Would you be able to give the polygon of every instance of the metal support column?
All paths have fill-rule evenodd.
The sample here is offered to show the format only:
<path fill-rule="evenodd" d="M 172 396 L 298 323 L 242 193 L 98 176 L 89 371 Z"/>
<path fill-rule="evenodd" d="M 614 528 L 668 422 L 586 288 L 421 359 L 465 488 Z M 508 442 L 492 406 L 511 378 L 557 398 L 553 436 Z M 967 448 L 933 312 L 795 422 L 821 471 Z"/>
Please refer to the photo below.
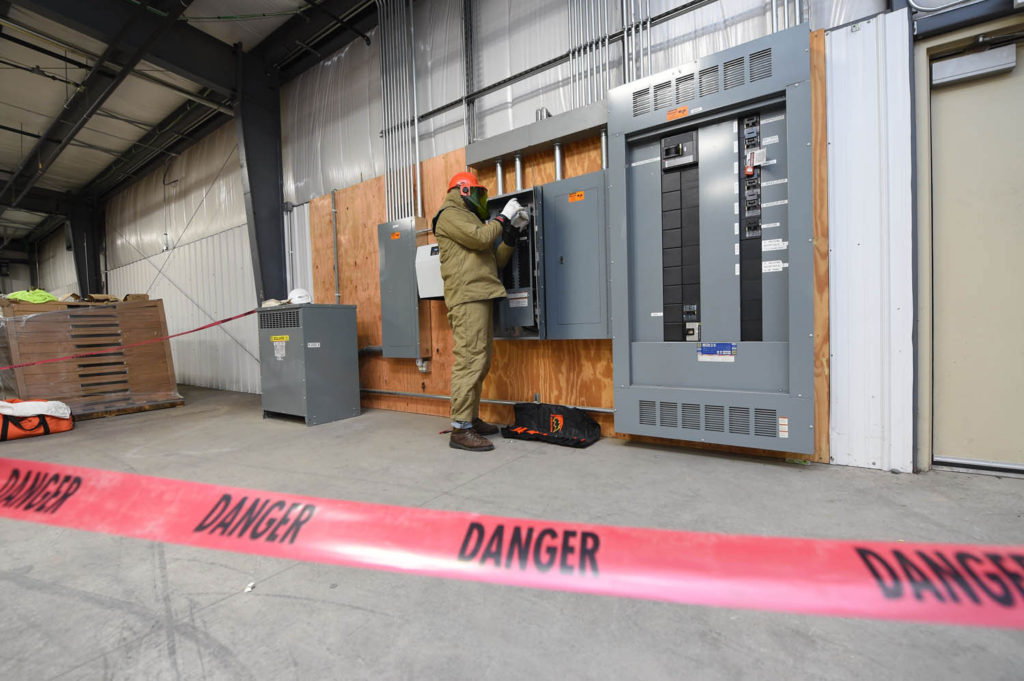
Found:
<path fill-rule="evenodd" d="M 243 52 L 239 44 L 237 50 L 239 91 L 235 109 L 235 116 L 239 158 L 257 298 L 258 302 L 270 298 L 285 299 L 287 292 L 283 207 L 283 171 L 282 166 L 279 87 L 267 74 L 259 60 Z"/>
<path fill-rule="evenodd" d="M 91 293 L 104 293 L 103 283 L 104 279 L 100 264 L 99 253 L 104 240 L 103 211 L 92 203 L 75 201 L 70 205 L 69 216 L 76 276 L 80 294 L 83 298 Z"/>

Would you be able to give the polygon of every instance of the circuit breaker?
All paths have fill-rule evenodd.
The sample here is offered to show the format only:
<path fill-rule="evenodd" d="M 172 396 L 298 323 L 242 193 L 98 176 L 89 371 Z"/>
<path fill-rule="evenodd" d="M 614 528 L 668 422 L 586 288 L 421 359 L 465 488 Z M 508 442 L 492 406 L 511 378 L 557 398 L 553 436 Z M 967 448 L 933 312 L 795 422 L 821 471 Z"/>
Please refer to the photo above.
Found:
<path fill-rule="evenodd" d="M 609 94 L 608 222 L 611 226 L 609 242 L 616 432 L 806 453 L 813 452 L 813 282 L 808 28 L 802 25 L 619 87 Z"/>
<path fill-rule="evenodd" d="M 502 338 L 542 339 L 546 337 L 544 301 L 543 236 L 542 201 L 540 187 L 525 190 L 506 194 L 489 199 L 488 207 L 491 218 L 497 216 L 508 201 L 514 198 L 526 209 L 530 217 L 530 222 L 519 234 L 511 258 L 499 274 L 508 296 L 496 302 L 495 337 Z"/>

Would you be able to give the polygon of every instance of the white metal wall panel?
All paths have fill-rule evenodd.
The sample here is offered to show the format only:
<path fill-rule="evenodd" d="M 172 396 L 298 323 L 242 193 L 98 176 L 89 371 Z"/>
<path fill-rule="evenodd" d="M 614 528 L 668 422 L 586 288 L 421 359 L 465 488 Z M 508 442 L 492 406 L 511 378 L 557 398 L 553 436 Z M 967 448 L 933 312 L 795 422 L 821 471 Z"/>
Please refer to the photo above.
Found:
<path fill-rule="evenodd" d="M 111 198 L 106 204 L 107 254 L 110 268 L 118 268 L 143 258 L 157 255 L 176 244 L 180 246 L 246 223 L 246 218 L 234 122 L 228 122 L 163 167 L 150 173 Z"/>
<path fill-rule="evenodd" d="M 312 295 L 313 283 L 312 246 L 310 236 L 309 213 L 309 204 L 305 203 L 299 206 L 295 206 L 292 211 L 285 213 L 285 238 L 287 258 L 286 263 L 287 289 L 291 290 L 295 288 L 304 288 Z"/>
<path fill-rule="evenodd" d="M 61 228 L 40 244 L 38 253 L 39 287 L 59 297 L 69 293 L 76 293 L 80 294 L 75 267 L 73 252 L 66 249 L 66 233 Z"/>
<path fill-rule="evenodd" d="M 902 10 L 828 33 L 826 58 L 828 98 L 831 386 L 831 451 L 834 463 L 908 472 L 913 470 L 913 363 L 912 326 L 913 322 L 909 40 L 907 12 Z"/>
<path fill-rule="evenodd" d="M 247 230 L 242 225 L 175 249 L 110 271 L 107 278 L 112 295 L 148 292 L 151 297 L 163 299 L 170 334 L 185 331 L 252 309 L 257 305 Z M 171 344 L 177 381 L 181 383 L 211 388 L 254 393 L 260 393 L 257 326 L 256 315 L 172 340 Z"/>

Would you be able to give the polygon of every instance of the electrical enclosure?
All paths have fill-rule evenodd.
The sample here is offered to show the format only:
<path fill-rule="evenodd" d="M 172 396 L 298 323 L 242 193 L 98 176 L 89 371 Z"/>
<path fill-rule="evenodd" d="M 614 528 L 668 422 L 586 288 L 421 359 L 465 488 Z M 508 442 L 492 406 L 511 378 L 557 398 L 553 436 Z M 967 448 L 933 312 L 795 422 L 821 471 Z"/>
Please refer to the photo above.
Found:
<path fill-rule="evenodd" d="M 810 82 L 807 26 L 799 26 L 619 87 L 609 94 L 608 224 L 625 228 L 609 230 L 616 432 L 803 453 L 813 453 L 814 342 Z"/>
<path fill-rule="evenodd" d="M 530 216 L 530 222 L 521 232 L 509 261 L 498 273 L 507 293 L 507 298 L 496 301 L 495 328 L 495 337 L 509 339 L 542 339 L 546 337 L 544 301 L 543 234 L 542 192 L 538 187 L 493 197 L 488 200 L 488 207 L 491 219 L 500 214 L 507 202 L 514 198 L 527 210 Z"/>
<path fill-rule="evenodd" d="M 419 218 L 406 218 L 378 225 L 378 243 L 383 357 L 393 358 L 418 358 L 430 356 L 429 339 L 420 334 L 423 325 L 417 279 L 417 233 L 425 229 L 425 221 Z"/>
<path fill-rule="evenodd" d="M 259 340 L 263 411 L 303 417 L 307 425 L 315 425 L 360 415 L 359 373 L 355 305 L 301 305 L 286 305 L 263 309 L 258 312 Z"/>

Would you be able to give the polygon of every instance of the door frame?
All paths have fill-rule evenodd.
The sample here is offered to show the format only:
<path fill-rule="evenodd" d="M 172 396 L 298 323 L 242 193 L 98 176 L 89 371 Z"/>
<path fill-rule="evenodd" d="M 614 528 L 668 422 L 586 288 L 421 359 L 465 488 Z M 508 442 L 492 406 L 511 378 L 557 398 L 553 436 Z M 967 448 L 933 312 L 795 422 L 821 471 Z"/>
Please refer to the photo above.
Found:
<path fill-rule="evenodd" d="M 933 345 L 933 243 L 931 145 L 931 82 L 930 61 L 933 55 L 967 44 L 980 34 L 1024 28 L 1024 14 L 1019 13 L 1004 18 L 953 31 L 917 42 L 914 47 L 915 88 L 914 92 L 916 143 L 917 245 L 917 299 L 916 303 L 917 357 L 916 385 L 917 401 L 917 413 L 915 417 L 915 459 L 917 471 L 927 471 L 933 467 L 933 376 L 934 368 Z"/>

